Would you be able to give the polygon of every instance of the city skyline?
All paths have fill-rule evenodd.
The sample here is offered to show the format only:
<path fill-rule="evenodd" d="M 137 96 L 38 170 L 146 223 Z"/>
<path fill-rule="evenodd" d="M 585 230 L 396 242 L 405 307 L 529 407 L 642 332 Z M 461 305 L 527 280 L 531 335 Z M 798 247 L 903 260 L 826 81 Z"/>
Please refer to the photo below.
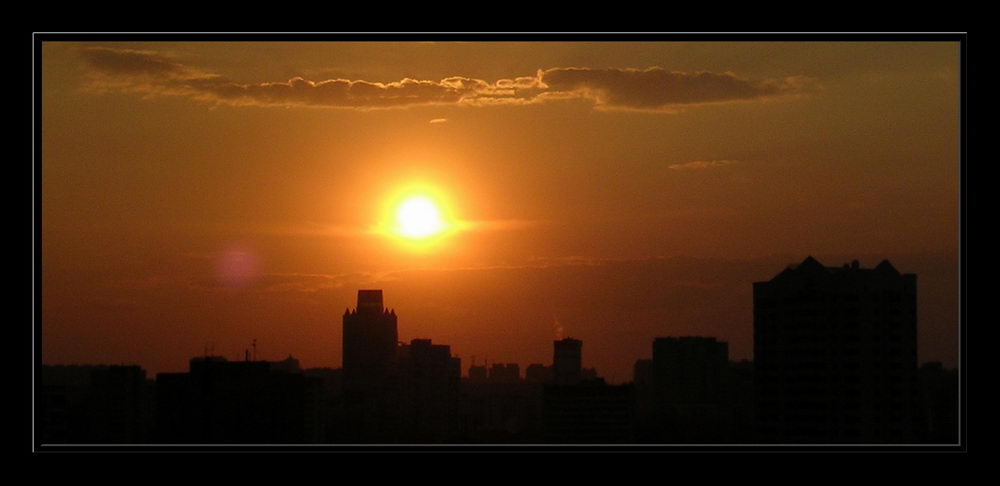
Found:
<path fill-rule="evenodd" d="M 302 358 L 294 350 L 276 351 L 269 351 L 258 356 L 257 351 L 258 338 L 247 337 L 244 341 L 220 347 L 218 342 L 205 342 L 199 354 L 195 349 L 180 363 L 164 370 L 149 368 L 154 374 L 166 371 L 176 372 L 184 369 L 192 356 L 216 356 L 236 361 L 246 358 L 250 352 L 256 361 L 259 356 L 260 361 L 278 361 L 287 357 Z M 646 339 L 643 350 L 636 355 L 614 356 L 609 362 L 614 364 L 608 368 L 612 373 L 604 372 L 600 375 L 610 383 L 625 383 L 633 380 L 632 371 L 636 359 L 647 359 L 652 357 L 651 350 L 648 345 L 652 340 L 668 336 L 679 337 L 691 337 L 708 336 L 722 340 L 725 344 L 729 344 L 726 335 L 717 335 L 695 327 L 687 327 L 685 331 L 656 335 L 640 336 Z M 546 353 L 534 354 L 528 361 L 505 357 L 502 353 L 489 353 L 490 347 L 481 347 L 488 352 L 478 355 L 465 353 L 458 349 L 455 350 L 456 357 L 462 358 L 462 377 L 468 377 L 469 367 L 473 365 L 488 366 L 492 364 L 513 364 L 521 366 L 521 379 L 529 365 L 538 364 L 551 365 L 551 350 L 546 340 L 541 344 L 531 343 L 535 347 L 543 347 Z M 407 326 L 408 318 L 402 311 L 399 342 L 408 342 L 413 339 L 433 339 L 432 335 L 424 334 Z M 340 360 L 334 361 L 330 360 L 307 363 L 309 368 L 339 368 L 343 365 Z M 553 340 L 575 337 L 556 323 L 553 329 Z M 919 363 L 942 362 L 946 367 L 955 368 L 955 364 L 936 356 L 918 358 Z M 95 362 L 47 363 L 45 364 L 72 365 L 112 365 L 116 362 Z M 752 355 L 730 355 L 732 361 L 753 361 Z M 752 344 L 752 312 L 741 320 L 749 321 L 751 326 L 744 331 L 751 335 L 749 339 Z M 583 362 L 585 367 L 604 371 L 590 359 Z M 395 305 L 391 310 L 393 319 L 397 317 Z M 343 346 L 343 339 L 336 339 L 336 345 Z M 139 360 L 127 363 L 145 365 Z M 792 263 L 784 266 L 791 268 L 799 264 Z M 334 326 L 339 330 L 339 320 Z M 858 260 L 853 260 L 853 264 L 858 264 Z M 362 288 L 356 292 L 365 292 Z M 927 335 L 926 331 L 919 335 Z M 776 275 L 781 272 L 771 272 Z M 628 371 L 621 373 L 623 369 Z"/>
<path fill-rule="evenodd" d="M 179 372 L 207 346 L 233 360 L 255 340 L 261 359 L 278 360 L 292 354 L 307 367 L 338 367 L 341 361 L 340 317 L 358 289 L 383 289 L 399 315 L 399 341 L 427 338 L 450 345 L 467 370 L 471 357 L 501 363 L 547 363 L 553 341 L 569 336 L 585 342 L 584 368 L 596 368 L 611 383 L 630 382 L 635 359 L 651 359 L 650 341 L 663 336 L 711 336 L 728 343 L 731 360 L 753 359 L 752 285 L 811 255 L 828 266 L 858 260 L 866 268 L 887 259 L 902 272 L 919 274 L 917 360 L 959 365 L 959 43 L 953 39 L 927 42 L 717 42 L 158 42 L 141 40 L 61 41 L 41 42 L 42 363 L 139 363 L 152 373 Z M 433 201 L 406 207 L 419 224 L 386 224 L 411 191 Z"/>
<path fill-rule="evenodd" d="M 759 363 L 729 361 L 727 342 L 704 336 L 657 337 L 652 343 L 653 358 L 635 360 L 633 382 L 610 386 L 595 370 L 582 367 L 584 343 L 571 337 L 553 341 L 551 365 L 531 364 L 522 379 L 516 364 L 470 365 L 468 377 L 463 379 L 461 359 L 451 355 L 450 346 L 427 339 L 399 340 L 396 311 L 385 305 L 380 289 L 358 289 L 356 306 L 343 313 L 343 368 L 304 368 L 292 355 L 281 361 L 258 360 L 255 341 L 239 362 L 208 354 L 190 359 L 188 373 L 159 373 L 150 381 L 141 366 L 43 366 L 40 429 L 42 444 L 107 443 L 156 445 L 175 444 L 425 444 L 430 443 L 609 444 L 952 444 L 960 438 L 956 372 L 935 363 L 916 365 L 916 274 L 900 274 L 886 259 L 874 268 L 862 268 L 858 261 L 830 268 L 809 257 L 767 281 L 754 283 L 754 331 Z"/>
<path fill-rule="evenodd" d="M 402 345 L 407 341 L 432 341 L 432 336 L 421 336 L 405 339 L 399 338 L 399 329 L 406 327 L 398 325 L 396 309 L 384 306 L 383 289 L 357 289 L 356 305 L 352 308 L 349 304 L 341 316 L 344 321 L 355 321 L 359 312 L 367 307 L 370 312 L 381 316 L 391 326 L 391 330 L 373 331 L 360 322 L 352 325 L 350 334 L 359 336 L 356 340 L 372 339 L 374 331 L 380 341 Z M 517 373 L 511 376 L 521 379 L 528 379 L 527 368 L 534 365 L 545 365 L 545 359 L 523 363 L 502 358 L 492 359 L 487 355 L 478 357 L 471 355 L 469 361 L 462 361 L 461 375 L 464 379 L 472 377 L 468 371 L 473 367 L 480 367 L 485 372 L 492 373 L 494 367 L 499 366 L 505 377 L 513 370 Z M 187 361 L 201 357 L 238 361 L 264 361 L 275 362 L 280 361 L 280 356 L 286 356 L 285 360 L 296 359 L 294 353 L 277 353 L 269 359 L 257 356 L 257 339 L 252 339 L 240 346 L 235 354 L 216 353 L 215 343 L 206 343 L 201 354 L 192 355 Z M 788 264 L 785 269 L 777 273 L 775 279 L 797 269 L 804 263 L 831 270 L 841 270 L 839 266 L 826 267 L 810 255 L 802 263 Z M 568 345 L 571 341 L 579 348 L 575 351 L 578 368 L 584 363 L 580 360 L 582 341 L 558 331 L 555 340 L 558 355 L 559 342 Z M 710 339 L 714 341 L 721 336 L 688 334 L 673 334 L 653 336 L 654 341 L 665 339 Z M 364 348 L 354 353 L 355 359 L 370 359 L 374 356 L 384 355 L 386 350 L 370 349 Z M 112 366 L 116 363 L 44 363 L 53 365 Z M 843 265 L 843 270 L 852 269 L 872 270 L 863 267 L 857 259 Z M 310 368 L 341 368 L 344 362 L 336 363 L 317 364 Z M 919 359 L 914 351 L 914 361 L 919 364 L 934 363 L 949 364 L 933 359 Z M 884 267 L 895 273 L 897 271 L 886 258 L 875 269 L 880 271 Z M 344 324 L 341 334 L 341 346 L 346 346 L 348 324 Z M 647 360 L 650 356 L 643 355 L 635 357 L 621 357 L 634 365 L 635 360 Z M 722 340 L 718 342 L 726 349 L 725 356 L 729 357 L 727 341 Z M 739 361 L 752 362 L 749 358 L 738 357 L 729 361 Z M 548 367 L 556 367 L 557 360 L 549 358 Z M 635 375 L 630 375 L 623 381 L 631 381 Z M 767 282 L 753 282 L 755 286 Z M 919 329 L 914 329 L 914 338 L 918 333 Z M 128 363 L 132 365 L 142 365 L 142 363 Z M 456 358 L 461 359 L 461 355 L 455 354 Z M 914 277 L 914 273 L 907 276 Z M 513 368 L 504 370 L 508 366 Z M 915 291 L 916 285 L 912 284 Z M 347 356 L 346 352 L 341 356 Z M 578 375 L 580 370 L 575 371 Z"/>

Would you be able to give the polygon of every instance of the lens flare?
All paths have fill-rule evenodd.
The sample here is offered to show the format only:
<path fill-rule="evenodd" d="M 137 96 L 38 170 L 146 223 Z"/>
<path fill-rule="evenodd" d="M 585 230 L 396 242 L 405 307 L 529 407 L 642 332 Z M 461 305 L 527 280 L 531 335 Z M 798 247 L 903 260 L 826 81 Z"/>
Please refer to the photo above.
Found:
<path fill-rule="evenodd" d="M 225 287 L 237 289 L 247 287 L 255 280 L 258 275 L 258 260 L 252 251 L 238 247 L 234 247 L 223 252 L 218 261 L 216 269 L 219 280 Z"/>

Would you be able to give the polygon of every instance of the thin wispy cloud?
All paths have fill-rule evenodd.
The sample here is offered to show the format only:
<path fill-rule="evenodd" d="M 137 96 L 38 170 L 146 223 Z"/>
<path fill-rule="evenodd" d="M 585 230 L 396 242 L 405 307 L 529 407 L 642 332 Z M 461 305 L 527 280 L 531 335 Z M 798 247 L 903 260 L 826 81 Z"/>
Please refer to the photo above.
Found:
<path fill-rule="evenodd" d="M 263 273 L 252 277 L 245 285 L 234 287 L 215 275 L 202 274 L 198 275 L 190 275 L 172 279 L 161 279 L 160 283 L 163 288 L 177 287 L 196 292 L 239 292 L 262 293 L 314 293 L 332 291 L 340 289 L 361 287 L 382 281 L 387 277 L 383 273 L 371 272 L 360 272 L 336 274 L 318 274 L 294 273 Z"/>
<path fill-rule="evenodd" d="M 267 293 L 313 293 L 382 286 L 390 282 L 404 281 L 430 274 L 441 274 L 532 271 L 553 271 L 588 272 L 607 270 L 627 271 L 632 270 L 656 274 L 653 269 L 689 265 L 689 261 L 679 258 L 614 259 L 576 256 L 535 258 L 517 263 L 452 266 L 429 268 L 329 274 L 296 272 L 278 273 L 264 273 L 256 276 L 251 284 L 244 287 L 239 291 Z M 161 279 L 157 282 L 163 286 L 183 284 L 191 291 L 226 291 L 231 290 L 212 275 L 188 276 L 178 280 Z M 697 280 L 692 276 L 674 279 L 672 285 L 676 287 L 710 289 L 720 287 L 718 283 Z"/>
<path fill-rule="evenodd" d="M 668 166 L 669 169 L 676 170 L 691 170 L 706 169 L 730 166 L 740 162 L 737 160 L 712 160 L 708 161 L 694 161 L 690 162 L 673 164 Z"/>
<path fill-rule="evenodd" d="M 540 220 L 530 220 L 508 219 L 506 220 L 489 220 L 467 221 L 462 221 L 456 222 L 460 229 L 468 231 L 499 231 L 514 230 L 535 227 L 543 225 L 548 222 Z"/>
<path fill-rule="evenodd" d="M 210 103 L 237 106 L 291 106 L 345 108 L 362 110 L 396 108 L 424 105 L 492 106 L 501 105 L 525 105 L 583 99 L 592 102 L 596 109 L 676 112 L 678 107 L 701 104 L 756 101 L 802 93 L 808 80 L 802 77 L 755 80 L 746 79 L 729 72 L 676 72 L 657 67 L 642 69 L 562 67 L 539 70 L 534 75 L 500 79 L 492 82 L 460 76 L 453 76 L 438 80 L 403 79 L 389 82 L 343 79 L 309 80 L 298 76 L 287 81 L 242 83 L 183 64 L 173 58 L 154 51 L 92 47 L 79 50 L 89 69 L 90 87 L 94 89 L 113 89 L 145 94 L 182 96 Z M 436 118 L 429 123 L 444 123 L 446 118 Z"/>
<path fill-rule="evenodd" d="M 396 234 L 391 222 L 383 222 L 375 224 L 365 225 L 334 224 L 313 222 L 301 222 L 288 224 L 269 224 L 265 223 L 253 225 L 214 225 L 213 229 L 224 234 L 249 234 L 294 237 L 318 237 L 356 239 L 361 238 L 382 237 Z M 510 219 L 498 219 L 494 220 L 456 220 L 448 223 L 454 232 L 497 232 L 518 230 L 540 226 L 548 223 L 542 220 Z M 200 258 L 212 258 L 213 254 L 204 254 Z"/>
<path fill-rule="evenodd" d="M 429 121 L 430 124 L 436 124 L 445 123 L 449 120 L 445 118 L 436 118 Z"/>

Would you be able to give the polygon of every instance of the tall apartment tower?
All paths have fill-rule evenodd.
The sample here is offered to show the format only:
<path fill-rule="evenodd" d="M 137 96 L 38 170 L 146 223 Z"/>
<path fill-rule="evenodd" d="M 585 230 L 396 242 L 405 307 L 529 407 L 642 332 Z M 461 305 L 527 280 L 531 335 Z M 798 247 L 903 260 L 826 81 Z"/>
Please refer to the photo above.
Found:
<path fill-rule="evenodd" d="M 840 267 L 825 267 L 811 256 L 799 264 L 790 266 L 769 281 L 754 283 L 754 356 L 757 433 L 760 440 L 797 443 L 897 443 L 914 441 L 918 432 L 916 274 L 900 274 L 886 259 L 872 269 L 860 268 L 857 261 Z"/>
<path fill-rule="evenodd" d="M 358 290 L 357 309 L 348 309 L 343 316 L 343 375 L 345 392 L 366 391 L 383 388 L 393 372 L 395 365 L 398 340 L 397 325 L 397 317 L 394 310 L 384 309 L 381 290 Z"/>
<path fill-rule="evenodd" d="M 397 357 L 398 346 L 397 319 L 395 312 L 384 308 L 381 290 L 359 290 L 357 308 L 347 310 L 343 317 L 343 389 L 345 404 L 345 425 L 342 431 L 345 440 L 390 443 L 398 440 L 399 426 L 401 419 L 399 405 Z"/>
<path fill-rule="evenodd" d="M 554 341 L 553 376 L 555 385 L 574 385 L 580 382 L 582 378 L 582 341 L 570 338 L 567 338 L 559 341 Z"/>

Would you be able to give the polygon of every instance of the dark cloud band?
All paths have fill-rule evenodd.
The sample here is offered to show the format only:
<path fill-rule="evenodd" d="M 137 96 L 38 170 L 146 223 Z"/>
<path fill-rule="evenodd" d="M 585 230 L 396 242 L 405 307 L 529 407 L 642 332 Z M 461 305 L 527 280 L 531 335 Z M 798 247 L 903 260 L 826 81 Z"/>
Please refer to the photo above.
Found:
<path fill-rule="evenodd" d="M 548 89 L 557 92 L 581 92 L 601 106 L 638 109 L 658 109 L 676 105 L 752 100 L 787 94 L 790 84 L 771 81 L 757 82 L 739 78 L 731 73 L 719 73 L 703 72 L 689 73 L 668 71 L 658 67 L 643 70 L 625 69 L 555 68 L 544 71 L 540 74 L 541 80 Z"/>

